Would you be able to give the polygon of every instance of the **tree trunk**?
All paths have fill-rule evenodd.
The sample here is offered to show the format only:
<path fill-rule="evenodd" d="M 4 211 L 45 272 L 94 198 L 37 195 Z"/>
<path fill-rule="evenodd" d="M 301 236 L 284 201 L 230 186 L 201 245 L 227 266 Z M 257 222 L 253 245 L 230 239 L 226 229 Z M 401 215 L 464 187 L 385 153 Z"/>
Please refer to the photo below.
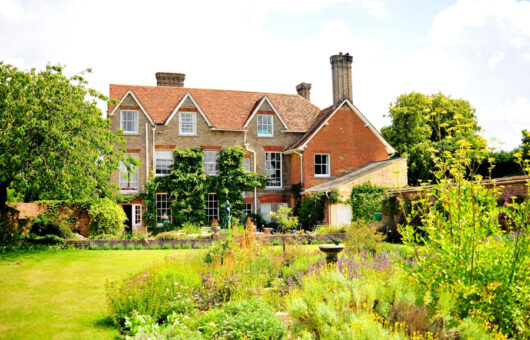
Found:
<path fill-rule="evenodd" d="M 7 197 L 7 189 L 9 185 L 9 183 L 7 182 L 4 182 L 0 183 L 0 211 L 4 211 L 6 207 Z"/>

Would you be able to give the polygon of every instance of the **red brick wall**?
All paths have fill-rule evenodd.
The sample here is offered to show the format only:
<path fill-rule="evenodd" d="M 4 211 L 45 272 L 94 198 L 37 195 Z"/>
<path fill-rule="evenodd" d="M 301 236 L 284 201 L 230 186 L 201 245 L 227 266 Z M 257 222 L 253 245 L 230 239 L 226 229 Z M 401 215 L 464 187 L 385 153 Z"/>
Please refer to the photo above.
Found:
<path fill-rule="evenodd" d="M 330 154 L 331 162 L 331 176 L 336 177 L 342 175 L 347 171 L 356 169 L 369 163 L 388 159 L 388 154 L 383 144 L 374 134 L 350 108 L 344 108 L 340 110 L 328 121 L 328 125 L 323 127 L 310 141 L 304 151 L 304 187 L 308 188 L 323 181 L 327 180 L 327 178 L 314 178 L 314 153 L 326 153 Z"/>
<path fill-rule="evenodd" d="M 289 155 L 290 159 L 290 173 L 291 183 L 294 184 L 299 184 L 301 181 L 300 160 L 300 155 L 293 153 Z"/>

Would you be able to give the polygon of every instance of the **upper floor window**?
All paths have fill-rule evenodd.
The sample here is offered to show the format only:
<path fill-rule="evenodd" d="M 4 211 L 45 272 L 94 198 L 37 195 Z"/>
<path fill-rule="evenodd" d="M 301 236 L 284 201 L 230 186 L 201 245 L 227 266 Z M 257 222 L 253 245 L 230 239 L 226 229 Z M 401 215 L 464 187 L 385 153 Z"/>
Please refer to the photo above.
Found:
<path fill-rule="evenodd" d="M 204 169 L 206 174 L 211 176 L 215 176 L 219 175 L 218 163 L 219 157 L 219 151 L 215 150 L 205 150 L 204 153 Z"/>
<path fill-rule="evenodd" d="M 267 177 L 266 186 L 268 188 L 282 188 L 282 154 L 279 152 L 266 152 L 266 157 L 265 168 Z"/>
<path fill-rule="evenodd" d="M 122 110 L 121 113 L 121 128 L 124 132 L 124 134 L 137 134 L 138 132 L 138 111 L 132 110 Z"/>
<path fill-rule="evenodd" d="M 196 112 L 179 112 L 179 134 L 182 135 L 196 135 L 197 133 L 197 117 Z"/>
<path fill-rule="evenodd" d="M 123 162 L 120 162 L 120 166 L 119 185 L 122 192 L 127 193 L 138 192 L 139 176 L 139 167 L 136 167 L 136 169 L 132 170 L 126 166 Z M 126 154 L 125 157 L 139 158 L 139 154 Z"/>
<path fill-rule="evenodd" d="M 173 155 L 171 151 L 155 151 L 155 175 L 158 176 L 166 176 L 170 174 L 173 162 Z"/>
<path fill-rule="evenodd" d="M 329 177 L 330 175 L 330 155 L 328 154 L 315 154 L 314 157 L 314 161 L 315 177 Z"/>
<path fill-rule="evenodd" d="M 272 137 L 273 135 L 273 115 L 269 114 L 265 114 L 267 115 L 258 115 L 257 118 L 257 122 L 258 136 L 265 137 Z"/>

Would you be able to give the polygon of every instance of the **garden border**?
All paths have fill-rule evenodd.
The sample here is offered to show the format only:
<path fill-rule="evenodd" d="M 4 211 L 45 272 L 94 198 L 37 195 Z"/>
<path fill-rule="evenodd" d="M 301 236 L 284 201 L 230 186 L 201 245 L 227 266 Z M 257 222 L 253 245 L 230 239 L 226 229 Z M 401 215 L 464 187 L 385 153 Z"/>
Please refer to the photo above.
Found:
<path fill-rule="evenodd" d="M 91 244 L 97 245 L 100 249 L 107 243 L 112 249 L 117 244 L 122 244 L 125 249 L 130 245 L 141 245 L 145 247 L 152 247 L 156 245 L 162 247 L 166 244 L 171 244 L 173 249 L 177 243 L 181 249 L 184 244 L 190 244 L 192 249 L 196 249 L 210 247 L 213 242 L 225 238 L 221 235 L 204 238 L 192 238 L 168 240 L 153 240 L 141 239 L 135 240 L 131 239 L 127 240 L 66 240 L 65 244 L 78 249 L 89 249 Z M 328 243 L 330 237 L 336 240 L 344 240 L 346 237 L 346 233 L 331 233 L 329 234 L 319 234 L 315 235 L 309 234 L 294 235 L 296 234 L 272 235 L 257 234 L 256 238 L 270 245 L 276 240 L 281 242 L 283 238 L 287 243 L 306 244 L 311 244 L 312 240 L 317 240 L 319 244 Z M 238 236 L 235 237 L 237 242 Z"/>

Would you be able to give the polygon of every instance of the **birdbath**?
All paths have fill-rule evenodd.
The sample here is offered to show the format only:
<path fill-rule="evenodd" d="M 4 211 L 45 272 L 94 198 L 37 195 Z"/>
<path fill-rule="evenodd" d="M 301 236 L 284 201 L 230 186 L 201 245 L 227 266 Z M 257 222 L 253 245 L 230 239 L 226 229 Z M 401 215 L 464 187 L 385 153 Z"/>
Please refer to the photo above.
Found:
<path fill-rule="evenodd" d="M 340 244 L 324 244 L 319 246 L 320 251 L 321 251 L 326 254 L 326 262 L 329 264 L 333 264 L 337 262 L 338 260 L 338 256 L 337 256 L 345 247 L 344 245 Z"/>

